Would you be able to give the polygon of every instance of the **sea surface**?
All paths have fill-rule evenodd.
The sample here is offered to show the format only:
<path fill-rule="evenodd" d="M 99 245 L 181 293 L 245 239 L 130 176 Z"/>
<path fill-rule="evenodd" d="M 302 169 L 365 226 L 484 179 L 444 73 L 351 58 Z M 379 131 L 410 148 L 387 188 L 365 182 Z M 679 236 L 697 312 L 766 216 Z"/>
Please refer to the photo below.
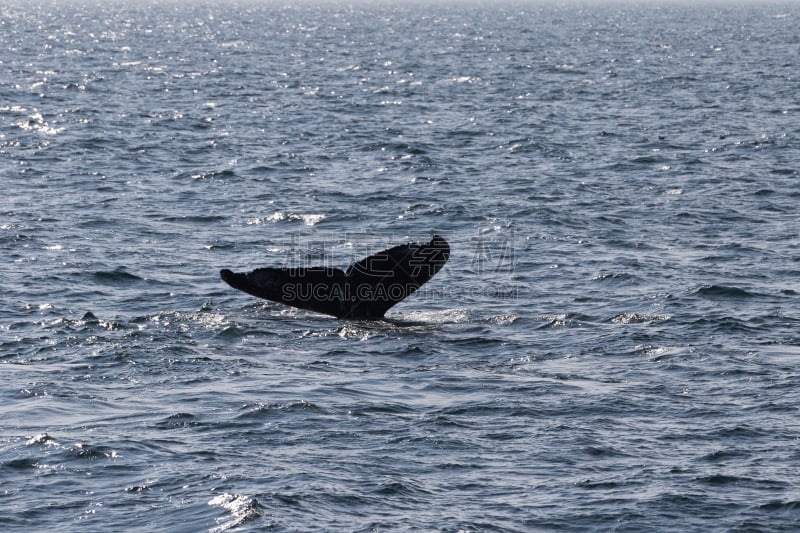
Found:
<path fill-rule="evenodd" d="M 462 531 L 797 531 L 800 516 L 800 3 L 631 4 L 440 3 L 62 2 L 0 1 L 0 530 L 29 532 Z M 451 242 L 452 258 L 436 278 L 377 322 L 342 321 L 257 299 L 223 284 L 218 270 L 325 264 L 340 267 L 399 243 L 427 241 L 436 232 Z"/>

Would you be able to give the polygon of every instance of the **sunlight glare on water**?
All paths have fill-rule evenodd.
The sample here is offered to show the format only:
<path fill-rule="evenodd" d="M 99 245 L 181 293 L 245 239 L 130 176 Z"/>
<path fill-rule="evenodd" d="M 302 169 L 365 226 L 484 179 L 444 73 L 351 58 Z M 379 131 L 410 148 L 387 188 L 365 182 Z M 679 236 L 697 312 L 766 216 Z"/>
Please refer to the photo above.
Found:
<path fill-rule="evenodd" d="M 477 5 L 212 3 L 42 3 L 0 4 L 0 270 L 0 413 L 0 524 L 8 531 L 397 531 L 655 531 L 794 531 L 800 517 L 797 467 L 800 258 L 797 6 L 767 3 L 742 5 L 520 4 Z M 452 246 L 449 263 L 420 290 L 375 321 L 344 321 L 254 298 L 223 283 L 219 270 L 347 265 L 398 244 L 425 241 L 442 234 Z"/>

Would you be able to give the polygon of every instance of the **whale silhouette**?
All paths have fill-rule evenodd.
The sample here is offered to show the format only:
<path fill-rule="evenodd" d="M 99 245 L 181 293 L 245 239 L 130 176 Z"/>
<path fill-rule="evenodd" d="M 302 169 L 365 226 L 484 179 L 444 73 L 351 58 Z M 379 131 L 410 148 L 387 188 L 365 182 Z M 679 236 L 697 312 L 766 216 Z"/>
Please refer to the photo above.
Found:
<path fill-rule="evenodd" d="M 299 308 L 347 319 L 381 319 L 387 310 L 413 293 L 429 280 L 442 268 L 449 258 L 450 248 L 446 240 L 435 234 L 431 241 L 426 243 L 410 243 L 393 247 L 355 262 L 345 271 L 329 267 L 318 267 L 260 268 L 247 273 L 236 273 L 226 269 L 220 271 L 221 278 L 232 287 L 257 297 Z"/>

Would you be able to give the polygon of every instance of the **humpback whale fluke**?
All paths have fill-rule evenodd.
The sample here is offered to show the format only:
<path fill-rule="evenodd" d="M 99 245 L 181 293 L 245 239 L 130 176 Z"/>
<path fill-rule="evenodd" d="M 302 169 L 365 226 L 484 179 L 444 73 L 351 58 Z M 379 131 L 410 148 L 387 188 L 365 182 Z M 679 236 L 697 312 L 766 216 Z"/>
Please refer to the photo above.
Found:
<path fill-rule="evenodd" d="M 349 319 L 381 319 L 387 310 L 411 294 L 428 281 L 442 268 L 449 258 L 450 248 L 446 240 L 436 234 L 430 242 L 399 245 L 356 262 L 345 271 L 328 267 L 259 268 L 248 273 L 235 273 L 227 269 L 221 270 L 220 275 L 225 282 L 235 288 L 257 297 L 303 309 Z"/>

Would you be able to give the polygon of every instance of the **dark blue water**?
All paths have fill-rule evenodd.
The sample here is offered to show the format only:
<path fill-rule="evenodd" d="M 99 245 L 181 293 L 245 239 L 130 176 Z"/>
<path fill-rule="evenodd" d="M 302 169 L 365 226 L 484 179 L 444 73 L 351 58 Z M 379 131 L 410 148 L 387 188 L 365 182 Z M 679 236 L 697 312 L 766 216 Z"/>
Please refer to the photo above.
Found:
<path fill-rule="evenodd" d="M 800 188 L 800 10 L 797 5 L 618 6 L 497 5 L 493 7 L 304 5 L 299 7 L 252 3 L 3 3 L 0 7 L 0 483 L 0 525 L 4 531 L 654 531 L 793 531 L 800 520 Z M 452 259 L 436 278 L 378 322 L 344 322 L 258 300 L 224 285 L 218 270 L 322 263 L 341 266 L 394 244 L 429 239 L 436 231 L 451 241 Z"/>

